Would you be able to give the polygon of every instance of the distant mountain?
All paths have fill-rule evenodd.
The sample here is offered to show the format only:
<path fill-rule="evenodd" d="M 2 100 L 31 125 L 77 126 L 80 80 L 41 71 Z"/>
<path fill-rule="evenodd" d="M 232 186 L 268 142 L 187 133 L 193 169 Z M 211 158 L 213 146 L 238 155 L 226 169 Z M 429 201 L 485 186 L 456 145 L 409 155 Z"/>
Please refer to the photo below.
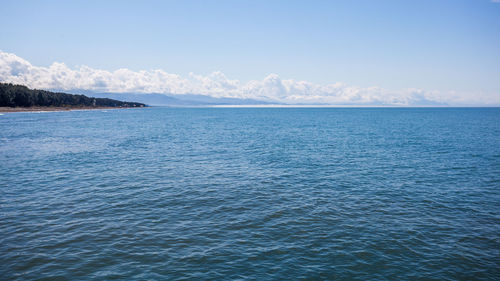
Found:
<path fill-rule="evenodd" d="M 30 89 L 26 86 L 3 83 L 0 83 L 0 107 L 34 107 L 38 106 L 47 107 L 141 107 L 146 106 L 145 104 L 136 102 L 127 102 L 106 98 L 98 98 L 88 97 L 84 95 L 77 95 L 58 92 L 54 92 L 42 90 Z"/>
<path fill-rule="evenodd" d="M 255 105 L 278 104 L 252 99 L 226 98 L 217 98 L 205 95 L 191 94 L 174 95 L 170 94 L 149 93 L 145 94 L 129 93 L 100 93 L 82 90 L 73 90 L 72 93 L 84 94 L 90 96 L 102 98 L 108 98 L 126 101 L 134 101 L 143 103 L 154 106 L 199 106 L 222 105 Z"/>

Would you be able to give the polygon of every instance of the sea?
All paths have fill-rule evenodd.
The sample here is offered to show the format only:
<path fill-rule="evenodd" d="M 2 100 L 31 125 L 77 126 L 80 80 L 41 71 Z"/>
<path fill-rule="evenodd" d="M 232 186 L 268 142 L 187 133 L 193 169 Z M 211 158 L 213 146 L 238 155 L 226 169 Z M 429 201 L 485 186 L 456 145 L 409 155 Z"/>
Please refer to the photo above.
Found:
<path fill-rule="evenodd" d="M 500 280 L 500 108 L 183 108 L 152 107 L 140 109 L 97 110 L 56 112 L 6 113 L 0 116 L 0 280 L 420 280 Z"/>

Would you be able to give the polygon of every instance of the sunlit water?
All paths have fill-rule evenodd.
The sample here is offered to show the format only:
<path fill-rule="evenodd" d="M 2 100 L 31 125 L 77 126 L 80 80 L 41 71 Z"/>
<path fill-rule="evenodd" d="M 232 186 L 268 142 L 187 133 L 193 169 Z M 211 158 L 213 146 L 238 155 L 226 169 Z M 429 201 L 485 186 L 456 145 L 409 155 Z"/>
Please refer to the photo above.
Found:
<path fill-rule="evenodd" d="M 131 279 L 149 280 L 202 279 L 230 280 L 323 279 L 395 280 L 422 279 L 449 280 L 500 279 L 500 109 L 440 109 L 238 108 L 148 108 L 135 110 L 123 110 L 3 114 L 0 119 L 0 280 L 31 280 L 41 278 L 48 280 Z"/>

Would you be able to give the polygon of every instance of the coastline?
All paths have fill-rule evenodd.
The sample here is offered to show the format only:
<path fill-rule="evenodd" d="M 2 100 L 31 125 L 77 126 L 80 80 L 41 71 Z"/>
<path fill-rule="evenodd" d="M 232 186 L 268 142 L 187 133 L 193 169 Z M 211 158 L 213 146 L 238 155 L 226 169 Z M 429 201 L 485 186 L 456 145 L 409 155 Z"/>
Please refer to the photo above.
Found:
<path fill-rule="evenodd" d="M 126 109 L 141 108 L 139 107 L 85 107 L 50 107 L 37 106 L 33 107 L 0 107 L 0 113 L 4 113 L 27 112 L 42 112 L 61 111 L 65 111 L 86 110 L 100 110 L 107 109 L 105 110 L 114 109 Z"/>

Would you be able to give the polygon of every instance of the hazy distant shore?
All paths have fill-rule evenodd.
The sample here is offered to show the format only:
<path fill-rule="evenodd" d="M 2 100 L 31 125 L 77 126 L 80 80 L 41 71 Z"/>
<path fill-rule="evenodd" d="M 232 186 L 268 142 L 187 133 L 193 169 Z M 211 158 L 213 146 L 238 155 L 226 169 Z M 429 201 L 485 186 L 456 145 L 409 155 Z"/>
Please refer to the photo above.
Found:
<path fill-rule="evenodd" d="M 135 108 L 133 107 L 49 107 L 37 106 L 35 107 L 0 107 L 0 113 L 26 112 L 55 111 L 63 111 L 84 110 L 93 110 L 114 109 L 126 109 Z"/>

